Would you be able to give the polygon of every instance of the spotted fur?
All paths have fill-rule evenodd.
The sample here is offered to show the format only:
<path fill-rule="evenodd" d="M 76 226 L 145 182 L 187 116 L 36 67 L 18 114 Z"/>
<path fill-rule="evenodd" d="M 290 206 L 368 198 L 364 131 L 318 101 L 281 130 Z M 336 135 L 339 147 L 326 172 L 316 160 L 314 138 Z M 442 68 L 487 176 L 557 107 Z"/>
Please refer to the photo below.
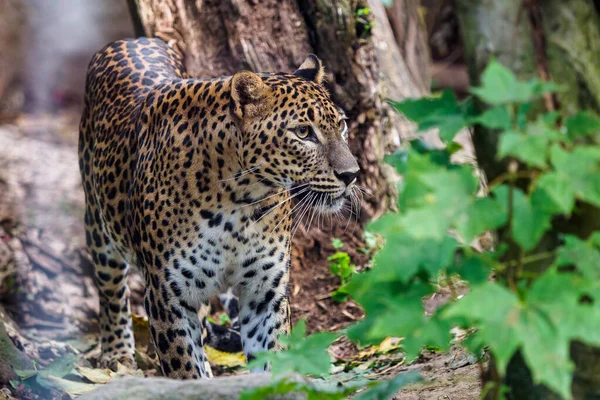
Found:
<path fill-rule="evenodd" d="M 321 85 L 324 71 L 317 57 L 310 55 L 295 74 L 255 74 L 247 71 L 216 79 L 190 79 L 179 56 L 160 40 L 143 38 L 113 42 L 95 55 L 89 66 L 79 145 L 80 166 L 86 198 L 85 226 L 87 244 L 95 265 L 100 298 L 102 364 L 114 367 L 117 361 L 134 367 L 134 348 L 126 276 L 130 265 L 139 269 L 145 278 L 145 308 L 149 318 L 151 334 L 165 375 L 174 378 L 211 377 L 211 371 L 204 352 L 198 308 L 214 296 L 236 286 L 240 294 L 239 326 L 246 356 L 268 349 L 278 349 L 277 336 L 288 331 L 289 319 L 288 289 L 293 196 L 325 213 L 339 211 L 356 178 L 359 168 L 346 143 L 346 127 L 342 111 L 333 104 L 328 93 Z"/>

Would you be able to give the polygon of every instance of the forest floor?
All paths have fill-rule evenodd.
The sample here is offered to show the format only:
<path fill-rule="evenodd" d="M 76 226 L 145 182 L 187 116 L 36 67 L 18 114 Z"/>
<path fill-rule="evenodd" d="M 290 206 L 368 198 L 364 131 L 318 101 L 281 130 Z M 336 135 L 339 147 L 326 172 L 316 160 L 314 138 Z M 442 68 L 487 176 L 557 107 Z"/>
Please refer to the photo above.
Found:
<path fill-rule="evenodd" d="M 47 387 L 62 388 L 67 394 L 51 389 L 43 394 L 34 385 L 24 384 L 0 367 L 0 383 L 13 381 L 0 390 L 0 399 L 24 399 L 67 398 L 90 389 L 92 384 L 101 384 L 120 376 L 95 368 L 99 356 L 97 315 L 98 299 L 92 278 L 93 268 L 84 249 L 83 216 L 84 204 L 77 160 L 77 114 L 72 112 L 49 116 L 21 116 L 10 123 L 0 124 L 0 317 L 12 342 L 42 369 L 57 359 L 64 360 L 65 354 L 77 354 L 76 369 L 68 375 L 56 373 L 56 380 L 42 376 L 38 383 L 52 383 Z M 429 399 L 469 400 L 480 398 L 479 366 L 457 346 L 449 353 L 426 353 L 415 363 L 405 365 L 401 350 L 401 342 L 391 340 L 375 348 L 359 349 L 343 339 L 334 343 L 330 350 L 339 371 L 360 368 L 370 377 L 384 378 L 403 371 L 420 369 L 425 381 L 402 390 L 395 398 L 408 400 Z M 309 271 L 293 270 L 291 287 L 293 319 L 305 318 L 310 331 L 337 331 L 363 316 L 361 309 L 351 301 L 340 304 L 333 301 L 328 295 L 337 287 L 338 279 L 330 273 L 326 255 Z M 141 354 L 138 363 L 146 376 L 159 375 L 148 347 L 143 315 L 141 279 L 134 274 L 129 280 L 132 291 L 132 312 L 141 317 L 135 319 L 136 341 Z M 210 359 L 216 366 L 217 373 L 234 374 L 233 365 L 240 362 L 239 357 L 216 354 Z M 446 295 L 441 294 L 426 305 L 431 308 Z M 218 312 L 212 317 L 219 322 Z M 26 382 L 33 379 L 21 377 Z"/>

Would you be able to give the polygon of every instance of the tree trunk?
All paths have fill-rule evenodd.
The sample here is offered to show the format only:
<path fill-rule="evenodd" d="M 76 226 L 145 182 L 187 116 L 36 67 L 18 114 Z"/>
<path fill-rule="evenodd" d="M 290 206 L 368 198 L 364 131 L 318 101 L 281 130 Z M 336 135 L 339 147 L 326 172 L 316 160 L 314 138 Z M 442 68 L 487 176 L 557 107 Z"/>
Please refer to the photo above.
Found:
<path fill-rule="evenodd" d="M 430 57 L 430 52 L 428 44 L 428 36 L 422 20 L 419 15 L 420 0 L 393 0 L 391 7 L 386 8 L 386 12 L 388 16 L 392 30 L 404 60 L 406 60 L 409 70 L 414 81 L 420 89 L 424 92 L 428 91 L 431 84 Z"/>
<path fill-rule="evenodd" d="M 23 84 L 24 77 L 22 72 L 24 65 L 23 43 L 25 34 L 24 30 L 26 22 L 26 8 L 22 2 L 18 0 L 2 0 L 0 3 L 0 119 L 8 118 L 13 118 L 19 113 L 24 101 Z"/>
<path fill-rule="evenodd" d="M 594 4 L 586 0 L 556 0 L 524 2 L 520 0 L 495 1 L 491 0 L 457 0 L 456 3 L 472 84 L 477 85 L 483 70 L 493 56 L 522 79 L 537 77 L 557 82 L 565 88 L 554 98 L 544 98 L 545 102 L 536 105 L 538 111 L 560 107 L 567 114 L 586 109 L 598 111 L 600 107 L 600 73 L 598 65 L 593 61 L 600 50 L 597 38 L 600 33 L 600 20 Z M 572 388 L 574 399 L 587 399 L 596 398 L 600 392 L 600 349 L 576 342 L 571 345 L 571 356 L 576 366 Z M 593 231 L 600 229 L 600 209 L 581 203 L 577 212 L 567 221 L 562 220 L 554 221 L 553 230 L 546 235 L 536 251 L 549 251 L 557 247 L 559 234 L 570 233 L 585 238 Z M 543 385 L 535 385 L 523 359 L 518 352 L 510 363 L 503 383 L 510 388 L 508 398 L 522 400 L 550 400 L 559 398 Z M 474 132 L 473 140 L 479 164 L 490 181 L 506 170 L 506 165 L 498 162 L 495 156 L 499 132 L 488 131 L 478 126 Z M 531 265 L 539 271 L 546 269 L 550 261 L 543 265 Z M 493 362 L 487 377 L 496 376 Z"/>
<path fill-rule="evenodd" d="M 412 130 L 412 125 L 396 116 L 385 101 L 388 96 L 398 99 L 423 95 L 424 85 L 409 73 L 397 73 L 408 69 L 396 44 L 382 5 L 379 0 L 263 0 L 213 0 L 197 1 L 175 0 L 136 0 L 140 19 L 147 35 L 161 38 L 183 53 L 188 72 L 194 77 L 212 77 L 232 74 L 243 69 L 255 71 L 294 71 L 311 52 L 320 57 L 326 66 L 327 84 L 335 102 L 343 108 L 349 116 L 350 148 L 359 161 L 361 172 L 359 183 L 372 193 L 362 200 L 362 211 L 349 224 L 332 221 L 331 227 L 314 227 L 308 232 L 299 231 L 294 240 L 292 280 L 296 274 L 315 273 L 317 264 L 326 274 L 326 256 L 332 253 L 331 238 L 338 237 L 353 248 L 349 252 L 358 264 L 367 259 L 354 250 L 362 244 L 362 229 L 367 221 L 395 205 L 395 177 L 391 168 L 379 164 L 385 153 L 398 146 L 401 136 Z M 311 281 L 299 282 L 302 297 L 311 292 Z M 373 10 L 359 17 L 359 10 Z M 368 24 L 374 17 L 376 22 L 372 27 Z M 309 320 L 309 328 L 315 328 Z M 386 57 L 384 62 L 377 62 Z"/>

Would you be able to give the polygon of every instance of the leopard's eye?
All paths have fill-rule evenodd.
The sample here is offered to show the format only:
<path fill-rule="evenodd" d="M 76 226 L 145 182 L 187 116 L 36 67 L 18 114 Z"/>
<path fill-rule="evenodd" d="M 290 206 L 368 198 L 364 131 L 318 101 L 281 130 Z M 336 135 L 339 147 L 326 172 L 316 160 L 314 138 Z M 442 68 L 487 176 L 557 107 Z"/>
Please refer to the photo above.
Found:
<path fill-rule="evenodd" d="M 298 137 L 302 139 L 306 139 L 310 136 L 312 132 L 312 128 L 308 126 L 300 126 L 296 128 L 295 127 L 295 132 Z"/>

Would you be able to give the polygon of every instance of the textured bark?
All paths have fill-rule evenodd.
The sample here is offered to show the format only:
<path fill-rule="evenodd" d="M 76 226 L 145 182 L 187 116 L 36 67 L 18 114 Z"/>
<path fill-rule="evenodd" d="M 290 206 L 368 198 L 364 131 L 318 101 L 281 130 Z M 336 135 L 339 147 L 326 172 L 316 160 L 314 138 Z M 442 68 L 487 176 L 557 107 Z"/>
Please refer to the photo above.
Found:
<path fill-rule="evenodd" d="M 385 153 L 399 145 L 401 136 L 406 136 L 414 127 L 393 114 L 385 100 L 388 96 L 398 100 L 423 94 L 423 82 L 416 82 L 396 44 L 384 10 L 378 0 L 353 0 L 214 0 L 196 1 L 174 0 L 136 0 L 146 34 L 164 39 L 183 54 L 188 69 L 193 77 L 210 77 L 233 74 L 242 68 L 257 71 L 294 71 L 311 51 L 320 57 L 326 67 L 327 85 L 336 103 L 343 107 L 349 116 L 350 148 L 358 159 L 362 171 L 358 182 L 373 194 L 363 199 L 360 219 L 356 218 L 349 225 L 335 223 L 329 228 L 313 228 L 310 233 L 300 231 L 294 238 L 294 268 L 310 268 L 312 262 L 324 262 L 323 248 L 329 249 L 331 237 L 341 237 L 346 243 L 353 244 L 361 242 L 362 227 L 369 219 L 380 215 L 395 204 L 395 177 L 390 167 L 379 164 Z M 356 13 L 361 7 L 375 10 L 365 18 L 376 18 L 372 30 L 358 19 Z"/>
<path fill-rule="evenodd" d="M 167 400 L 229 400 L 239 398 L 242 391 L 266 385 L 271 381 L 271 374 L 264 373 L 260 374 L 242 375 L 210 379 L 180 381 L 163 378 L 125 378 L 107 384 L 88 394 L 78 397 L 82 400 L 110 400 L 117 399 L 140 400 L 152 400 L 156 399 Z M 278 399 L 297 400 L 306 399 L 306 393 L 291 393 L 289 394 L 269 397 L 269 399 Z M 300 380 L 302 377 L 293 377 L 292 380 Z"/>
<path fill-rule="evenodd" d="M 23 74 L 24 60 L 23 47 L 26 18 L 26 8 L 22 1 L 18 0 L 0 0 L 0 118 L 8 117 L 12 117 L 18 113 L 24 102 L 23 85 Z"/>
<path fill-rule="evenodd" d="M 557 94 L 562 109 L 571 114 L 582 109 L 589 109 L 600 112 L 600 67 L 596 58 L 600 51 L 600 43 L 597 39 L 600 35 L 600 18 L 593 3 L 587 0 L 545 0 L 541 6 L 543 25 L 543 31 L 546 38 L 550 74 L 553 80 L 563 84 L 565 90 Z"/>
<path fill-rule="evenodd" d="M 472 83 L 477 86 L 483 70 L 492 56 L 512 70 L 519 78 L 526 79 L 543 75 L 560 84 L 566 89 L 558 94 L 558 106 L 568 114 L 584 109 L 599 110 L 600 83 L 597 63 L 593 62 L 600 48 L 596 39 L 600 33 L 600 21 L 593 3 L 583 0 L 530 1 L 525 3 L 520 0 L 495 1 L 491 0 L 457 0 L 456 4 Z M 572 387 L 573 399 L 596 399 L 600 391 L 600 349 L 576 342 L 571 345 L 571 357 L 576 366 Z M 553 229 L 545 235 L 535 252 L 550 251 L 557 247 L 560 234 L 569 233 L 585 238 L 593 231 L 600 229 L 600 209 L 581 203 L 577 211 L 569 220 L 559 219 L 553 222 Z M 550 400 L 560 398 L 544 386 L 534 384 L 530 373 L 521 355 L 517 353 L 510 362 L 503 384 L 510 388 L 508 398 L 522 400 Z M 490 181 L 506 170 L 506 165 L 496 160 L 498 133 L 478 127 L 475 131 L 473 139 L 479 164 Z M 533 115 L 553 105 L 546 99 L 534 107 Z M 540 272 L 549 266 L 550 260 L 543 263 L 531 264 L 528 268 Z M 494 364 L 492 363 L 486 379 L 495 380 Z M 495 392 L 491 390 L 486 399 L 495 399 Z M 512 252 L 509 248 L 506 254 L 511 257 Z"/>
<path fill-rule="evenodd" d="M 391 7 L 385 9 L 389 19 L 392 30 L 399 48 L 416 85 L 424 92 L 428 91 L 431 85 L 430 56 L 430 51 L 427 43 L 428 39 L 424 23 L 419 15 L 420 0 L 394 0 Z M 381 1 L 377 1 L 378 5 L 382 7 Z"/>

